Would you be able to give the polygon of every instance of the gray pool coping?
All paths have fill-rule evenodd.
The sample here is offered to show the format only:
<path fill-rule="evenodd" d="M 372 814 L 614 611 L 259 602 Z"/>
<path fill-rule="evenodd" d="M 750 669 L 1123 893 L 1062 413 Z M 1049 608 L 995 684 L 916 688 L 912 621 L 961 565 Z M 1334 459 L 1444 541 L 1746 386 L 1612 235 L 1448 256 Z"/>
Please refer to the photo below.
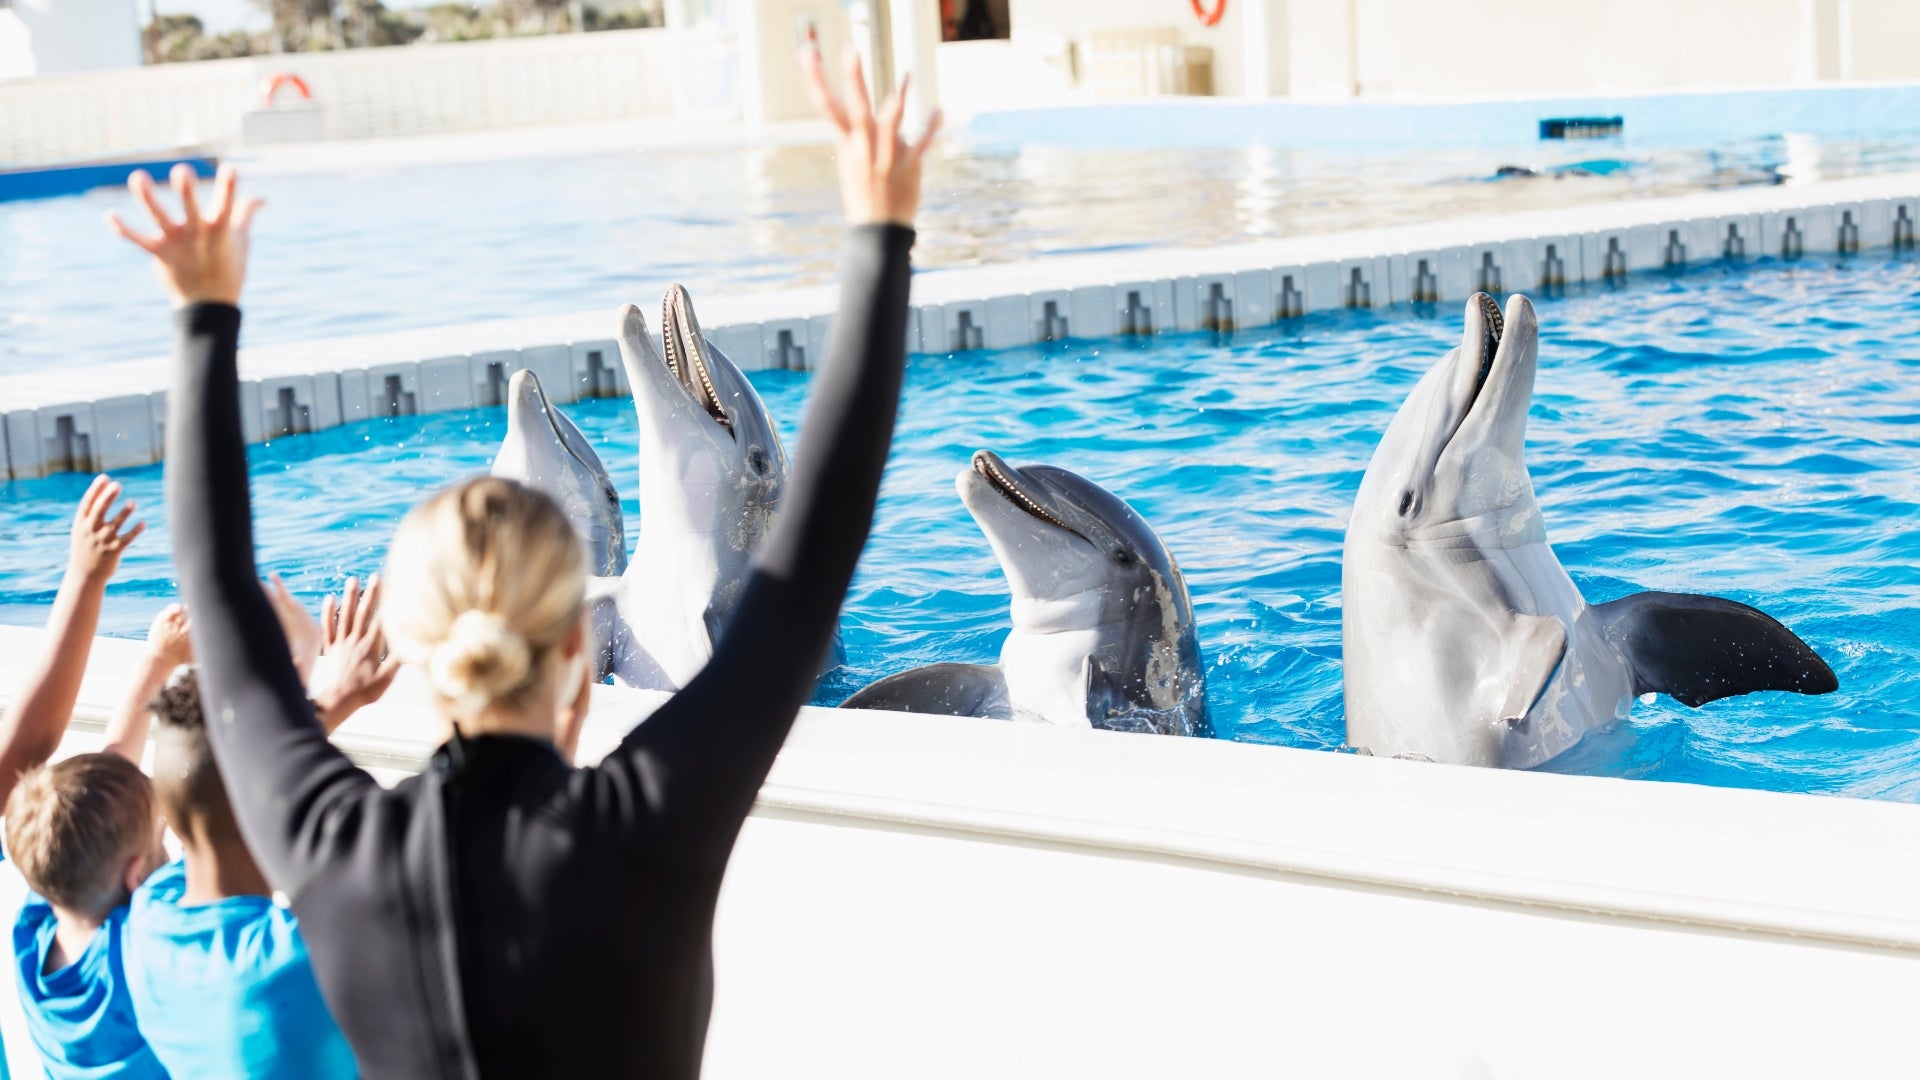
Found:
<path fill-rule="evenodd" d="M 1314 312 L 1422 301 L 1462 302 L 1475 291 L 1525 292 L 1721 260 L 1885 253 L 1912 249 L 1920 212 L 1920 172 L 1786 186 L 1758 187 L 1189 249 L 1178 248 L 1045 257 L 1018 263 L 920 272 L 914 276 L 907 345 L 915 353 L 950 354 L 1074 338 L 1260 327 Z M 507 377 L 520 367 L 534 370 L 554 401 L 628 394 L 618 355 L 616 310 L 595 310 L 243 348 L 240 359 L 244 435 L 251 444 L 384 416 L 435 413 L 498 406 Z M 105 471 L 153 464 L 163 455 L 168 359 L 155 356 L 0 377 L 0 439 L 7 478 L 30 479 L 67 471 Z M 768 292 L 706 293 L 698 297 L 705 334 L 745 369 L 807 369 L 824 353 L 838 289 L 830 285 Z"/>

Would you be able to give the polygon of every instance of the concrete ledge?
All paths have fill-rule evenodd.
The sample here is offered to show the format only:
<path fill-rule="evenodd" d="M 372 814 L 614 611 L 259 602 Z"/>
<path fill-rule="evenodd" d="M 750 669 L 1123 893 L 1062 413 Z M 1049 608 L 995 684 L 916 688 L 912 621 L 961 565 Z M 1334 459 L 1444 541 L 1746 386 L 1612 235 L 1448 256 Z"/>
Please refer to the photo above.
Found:
<path fill-rule="evenodd" d="M 1264 746 L 887 714 L 805 709 L 740 839 L 715 926 L 719 986 L 707 1076 L 785 1075 L 798 1061 L 831 1061 L 834 1076 L 1462 1075 L 1532 1076 L 1884 1074 L 1908 1052 L 1905 1025 L 1920 999 L 1920 807 L 1832 798 L 1442 766 Z M 337 741 L 388 782 L 419 766 L 438 738 L 418 684 L 407 682 L 346 727 Z M 65 753 L 93 747 L 138 643 L 99 639 Z M 581 751 L 596 759 L 665 697 L 599 688 Z M 0 627 L 0 705 L 42 644 L 38 629 Z"/>
<path fill-rule="evenodd" d="M 908 348 L 938 355 L 1075 338 L 1264 326 L 1313 312 L 1414 302 L 1461 302 L 1474 291 L 1533 292 L 1722 260 L 1883 254 L 1912 249 L 1920 219 L 1920 173 L 1788 187 L 1755 188 L 1209 248 L 1056 257 L 1021 264 L 928 272 L 914 277 Z M 519 367 L 535 369 L 555 401 L 628 393 L 613 340 L 614 311 L 504 320 L 242 349 L 243 428 L 254 442 L 370 418 L 498 405 L 497 387 Z M 0 377 L 8 475 L 16 479 L 151 464 L 162 455 L 166 357 Z M 718 294 L 699 300 L 706 333 L 745 369 L 807 369 L 823 356 L 838 290 L 828 286 L 761 294 Z"/>

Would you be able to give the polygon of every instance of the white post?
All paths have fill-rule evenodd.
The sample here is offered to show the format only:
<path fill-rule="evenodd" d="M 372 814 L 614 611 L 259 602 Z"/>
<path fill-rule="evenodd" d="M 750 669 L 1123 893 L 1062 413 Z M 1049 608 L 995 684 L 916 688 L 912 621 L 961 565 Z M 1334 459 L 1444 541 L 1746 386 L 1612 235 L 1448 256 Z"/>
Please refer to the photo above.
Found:
<path fill-rule="evenodd" d="M 1243 95 L 1250 98 L 1278 97 L 1287 94 L 1289 85 L 1289 66 L 1287 60 L 1287 0 L 1245 0 L 1242 8 L 1243 60 Z"/>
<path fill-rule="evenodd" d="M 925 121 L 940 102 L 936 51 L 942 37 L 938 4 L 927 0 L 897 1 L 890 3 L 888 13 L 891 32 L 892 69 L 897 80 L 900 74 L 911 73 L 912 79 L 906 126 L 914 131 L 923 130 Z"/>

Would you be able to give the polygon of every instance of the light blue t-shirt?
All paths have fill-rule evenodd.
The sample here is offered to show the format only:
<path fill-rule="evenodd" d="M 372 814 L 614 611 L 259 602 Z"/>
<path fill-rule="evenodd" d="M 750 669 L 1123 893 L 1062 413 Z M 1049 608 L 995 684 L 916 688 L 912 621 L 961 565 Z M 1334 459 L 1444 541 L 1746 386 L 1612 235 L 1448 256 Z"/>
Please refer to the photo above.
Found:
<path fill-rule="evenodd" d="M 228 897 L 203 905 L 182 906 L 187 874 L 182 859 L 156 872 L 137 890 L 132 901 L 125 966 L 136 1013 L 157 1057 L 175 1076 L 209 1080 L 256 1077 L 333 1079 L 358 1076 L 352 1053 L 320 995 L 295 916 L 263 896 Z"/>
<path fill-rule="evenodd" d="M 123 966 L 128 906 L 117 907 L 95 933 L 82 956 L 62 969 L 42 975 L 46 958 L 53 945 L 57 923 L 51 904 L 30 892 L 15 923 L 14 944 L 21 1002 L 30 1035 L 53 1080 L 166 1080 L 168 1074 L 140 1033 Z"/>

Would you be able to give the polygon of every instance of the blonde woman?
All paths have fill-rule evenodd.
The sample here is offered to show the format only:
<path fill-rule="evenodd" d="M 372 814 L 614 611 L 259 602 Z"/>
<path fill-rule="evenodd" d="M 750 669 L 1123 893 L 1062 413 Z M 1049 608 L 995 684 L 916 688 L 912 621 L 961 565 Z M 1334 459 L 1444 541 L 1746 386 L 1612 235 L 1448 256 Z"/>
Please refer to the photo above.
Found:
<path fill-rule="evenodd" d="M 142 174 L 131 182 L 161 228 L 157 237 L 112 225 L 152 255 L 178 306 L 176 375 L 169 406 L 167 482 L 177 566 L 190 609 L 211 745 L 242 833 L 272 885 L 291 896 L 325 997 L 367 1077 L 572 1076 L 693 1076 L 699 1071 L 712 994 L 711 924 L 722 873 L 739 828 L 813 680 L 870 524 L 903 376 L 911 229 L 927 137 L 910 146 L 900 140 L 901 96 L 873 116 L 857 62 L 849 62 L 850 97 L 836 100 L 813 53 L 806 60 L 819 105 L 839 129 L 839 167 L 850 229 L 834 341 L 814 387 L 790 499 L 748 585 L 737 617 L 706 670 L 594 768 L 571 768 L 564 753 L 577 733 L 563 720 L 585 688 L 584 553 L 556 505 L 511 482 L 479 478 L 435 495 L 408 515 L 390 553 L 382 621 L 396 651 L 428 672 L 448 734 L 425 773 L 385 792 L 329 744 L 294 672 L 275 616 L 256 581 L 245 457 L 238 420 L 236 353 L 248 226 L 258 201 L 237 202 L 232 171 L 220 175 L 210 213 L 200 213 L 190 172 L 173 174 L 184 219 L 171 219 Z"/>

